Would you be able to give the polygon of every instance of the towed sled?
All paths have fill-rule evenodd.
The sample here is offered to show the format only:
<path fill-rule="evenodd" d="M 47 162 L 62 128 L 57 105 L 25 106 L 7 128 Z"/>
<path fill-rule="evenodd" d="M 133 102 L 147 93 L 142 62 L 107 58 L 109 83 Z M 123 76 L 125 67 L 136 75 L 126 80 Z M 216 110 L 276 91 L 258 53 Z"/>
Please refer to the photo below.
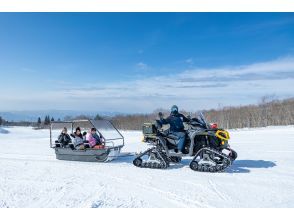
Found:
<path fill-rule="evenodd" d="M 96 162 L 103 162 L 110 161 L 117 158 L 120 154 L 121 149 L 124 147 L 124 138 L 122 135 L 110 121 L 104 120 L 73 120 L 75 121 L 59 122 L 51 122 L 50 131 L 50 147 L 55 149 L 56 159 L 63 160 L 75 161 Z M 100 135 L 103 140 L 103 144 L 97 149 L 90 148 L 89 144 L 86 142 L 84 143 L 85 149 L 81 150 L 75 149 L 74 145 L 71 143 L 64 147 L 56 140 L 61 130 L 66 127 L 68 131 L 72 133 L 76 127 L 80 127 L 82 132 L 87 132 L 92 128 L 96 128 Z"/>
<path fill-rule="evenodd" d="M 228 141 L 230 138 L 229 134 L 225 129 L 217 128 L 216 124 L 211 125 L 207 123 L 202 113 L 198 118 L 193 118 L 186 124 L 185 137 L 185 147 L 183 152 L 178 152 L 177 145 L 179 140 L 178 137 L 170 133 L 168 129 L 164 130 L 158 122 L 154 123 L 144 123 L 143 128 L 143 136 L 144 134 L 143 142 L 148 143 L 151 147 L 145 151 L 137 155 L 133 162 L 135 166 L 143 168 L 150 168 L 165 169 L 169 167 L 171 163 L 180 163 L 183 157 L 188 157 L 192 158 L 189 166 L 193 171 L 208 172 L 220 172 L 232 165 L 233 161 L 237 158 L 237 154 L 234 150 L 230 148 Z"/>

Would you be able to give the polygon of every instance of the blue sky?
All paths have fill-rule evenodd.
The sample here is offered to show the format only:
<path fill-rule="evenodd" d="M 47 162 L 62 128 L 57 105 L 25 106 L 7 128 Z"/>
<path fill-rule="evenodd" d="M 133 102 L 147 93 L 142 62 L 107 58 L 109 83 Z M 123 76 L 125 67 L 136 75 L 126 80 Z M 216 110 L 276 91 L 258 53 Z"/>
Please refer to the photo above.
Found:
<path fill-rule="evenodd" d="M 173 104 L 177 104 L 182 108 L 193 110 L 229 105 L 241 105 L 258 102 L 262 96 L 275 94 L 279 98 L 293 97 L 294 90 L 294 13 L 0 13 L 0 70 L 1 82 L 0 93 L 1 111 L 14 110 L 44 110 L 48 109 L 83 110 L 86 106 L 91 110 L 129 112 L 149 112 L 157 108 L 168 108 Z"/>

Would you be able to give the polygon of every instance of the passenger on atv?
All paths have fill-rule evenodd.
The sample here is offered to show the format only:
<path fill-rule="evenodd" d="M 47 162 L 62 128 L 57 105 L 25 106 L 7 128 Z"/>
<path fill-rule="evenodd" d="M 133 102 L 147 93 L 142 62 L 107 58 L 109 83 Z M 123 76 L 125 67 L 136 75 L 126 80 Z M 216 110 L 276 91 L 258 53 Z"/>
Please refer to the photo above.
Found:
<path fill-rule="evenodd" d="M 179 152 L 185 153 L 184 150 L 185 138 L 186 134 L 184 129 L 184 125 L 183 122 L 189 122 L 190 120 L 182 114 L 181 115 L 178 111 L 178 107 L 175 105 L 174 104 L 171 108 L 171 111 L 170 116 L 165 119 L 164 120 L 163 115 L 160 111 L 159 114 L 159 116 L 160 120 L 157 120 L 161 127 L 164 124 L 169 124 L 170 126 L 170 134 L 172 134 L 176 136 L 179 140 L 177 146 Z"/>

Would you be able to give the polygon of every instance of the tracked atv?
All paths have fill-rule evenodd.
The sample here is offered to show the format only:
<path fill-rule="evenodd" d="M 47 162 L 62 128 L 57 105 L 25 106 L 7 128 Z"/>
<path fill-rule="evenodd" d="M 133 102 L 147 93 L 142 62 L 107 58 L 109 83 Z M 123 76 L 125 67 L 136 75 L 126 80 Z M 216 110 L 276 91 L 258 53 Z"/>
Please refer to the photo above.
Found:
<path fill-rule="evenodd" d="M 186 135 L 185 142 L 185 148 L 183 152 L 177 152 L 177 145 L 179 140 L 177 136 L 170 134 L 168 129 L 163 129 L 158 122 L 154 123 L 144 123 L 143 128 L 144 142 L 148 143 L 151 147 L 145 151 L 137 155 L 133 162 L 135 166 L 143 168 L 150 168 L 165 169 L 169 167 L 171 163 L 177 163 L 181 162 L 182 157 L 192 157 L 190 164 L 190 168 L 195 171 L 206 172 L 220 172 L 228 168 L 237 157 L 237 153 L 229 147 L 228 141 L 230 138 L 229 134 L 226 130 L 218 128 L 215 124 L 212 126 L 207 123 L 202 113 L 198 118 L 192 118 L 186 125 L 187 129 L 185 131 Z"/>

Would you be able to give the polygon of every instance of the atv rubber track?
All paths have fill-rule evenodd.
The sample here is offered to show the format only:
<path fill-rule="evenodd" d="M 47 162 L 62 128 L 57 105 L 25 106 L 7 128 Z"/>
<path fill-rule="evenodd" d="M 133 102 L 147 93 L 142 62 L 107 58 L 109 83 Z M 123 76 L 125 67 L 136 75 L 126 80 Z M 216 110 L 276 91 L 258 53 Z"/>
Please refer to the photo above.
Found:
<path fill-rule="evenodd" d="M 205 147 L 205 148 L 200 149 L 190 163 L 190 165 L 189 165 L 192 170 L 200 172 L 209 172 L 213 173 L 218 172 L 222 172 L 232 164 L 233 160 L 225 154 L 221 152 L 209 147 Z M 221 157 L 222 159 L 221 163 L 218 162 L 220 161 L 215 161 L 211 158 L 210 157 L 210 161 L 212 161 L 217 165 L 210 165 L 209 163 L 203 164 L 199 164 L 197 160 L 196 162 L 197 157 L 203 152 L 211 152 L 210 156 L 211 155 L 213 154 Z M 203 160 L 201 157 L 200 161 Z"/>
<path fill-rule="evenodd" d="M 138 167 L 142 168 L 161 169 L 165 169 L 169 167 L 169 160 L 167 156 L 166 156 L 164 152 L 158 151 L 156 147 L 152 147 L 141 153 L 133 160 L 133 164 Z M 147 161 L 143 160 L 142 157 L 146 155 L 149 155 L 150 153 L 154 154 L 156 158 L 157 162 Z"/>

